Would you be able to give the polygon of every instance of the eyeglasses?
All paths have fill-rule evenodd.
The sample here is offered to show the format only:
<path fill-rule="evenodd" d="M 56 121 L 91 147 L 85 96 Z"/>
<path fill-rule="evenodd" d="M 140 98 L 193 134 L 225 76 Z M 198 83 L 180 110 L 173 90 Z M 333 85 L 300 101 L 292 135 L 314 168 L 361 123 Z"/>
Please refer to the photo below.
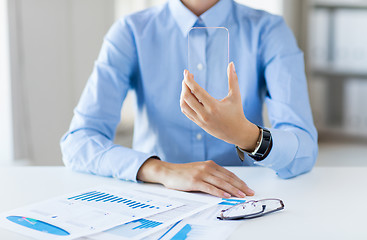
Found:
<path fill-rule="evenodd" d="M 282 200 L 278 199 L 273 199 L 269 198 L 269 199 L 256 200 L 252 200 L 237 204 L 227 209 L 221 211 L 220 215 L 217 218 L 221 220 L 228 220 L 249 219 L 258 217 L 284 209 L 284 204 Z"/>

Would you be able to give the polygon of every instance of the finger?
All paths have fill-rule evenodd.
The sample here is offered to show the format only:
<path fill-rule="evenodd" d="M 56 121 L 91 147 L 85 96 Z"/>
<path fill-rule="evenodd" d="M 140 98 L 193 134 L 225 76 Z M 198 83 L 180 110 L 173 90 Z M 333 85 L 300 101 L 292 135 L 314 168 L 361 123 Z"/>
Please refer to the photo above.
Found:
<path fill-rule="evenodd" d="M 210 194 L 218 197 L 225 198 L 230 198 L 231 196 L 230 194 L 210 184 L 205 182 L 201 182 L 201 183 L 197 185 L 197 189 L 194 190 L 196 190 Z"/>
<path fill-rule="evenodd" d="M 218 177 L 214 175 L 209 175 L 205 177 L 204 181 L 214 186 L 223 190 L 224 191 L 229 193 L 233 196 L 242 198 L 246 196 L 246 195 L 237 188 L 231 184 L 232 183 L 226 181 L 222 178 Z"/>
<path fill-rule="evenodd" d="M 184 79 L 184 80 L 186 84 L 190 90 L 195 96 L 199 101 L 205 105 L 209 105 L 210 104 L 214 101 L 216 101 L 217 100 L 212 97 L 194 80 L 194 76 L 186 70 L 185 71 L 186 75 Z"/>
<path fill-rule="evenodd" d="M 232 61 L 228 66 L 227 70 L 228 82 L 229 90 L 229 94 L 232 94 L 239 95 L 240 93 L 238 79 L 234 64 Z"/>
<path fill-rule="evenodd" d="M 230 178 L 233 180 L 230 180 L 232 184 L 240 190 L 240 191 L 248 196 L 253 196 L 255 192 L 250 188 L 248 186 L 245 182 L 236 176 L 235 174 L 221 166 L 220 166 L 213 161 L 209 160 L 211 161 L 208 161 L 211 165 L 217 172 L 214 172 L 212 173 L 224 179 Z"/>
<path fill-rule="evenodd" d="M 236 175 L 229 171 L 224 168 L 221 168 L 222 171 L 218 171 L 219 173 L 217 174 L 220 174 L 221 173 L 231 177 L 233 180 L 233 185 L 237 187 L 243 193 L 248 196 L 252 196 L 255 194 L 254 190 L 253 190 L 249 187 L 248 186 L 245 182 L 236 176 Z"/>
<path fill-rule="evenodd" d="M 191 108 L 193 110 L 198 114 L 205 110 L 204 107 L 192 93 L 184 81 L 182 83 L 182 100 L 184 100 Z"/>
<path fill-rule="evenodd" d="M 243 181 L 228 175 L 216 170 L 215 169 L 212 173 L 212 174 L 226 182 L 230 184 L 237 189 L 236 190 L 235 192 L 230 192 L 233 196 L 240 197 L 244 198 L 244 197 L 253 195 L 252 192 L 254 192 L 250 189 L 248 187 Z"/>
<path fill-rule="evenodd" d="M 182 101 L 180 105 L 181 105 L 181 110 L 191 121 L 196 122 L 197 116 L 196 112 L 193 110 L 191 108 L 184 100 L 180 100 Z"/>

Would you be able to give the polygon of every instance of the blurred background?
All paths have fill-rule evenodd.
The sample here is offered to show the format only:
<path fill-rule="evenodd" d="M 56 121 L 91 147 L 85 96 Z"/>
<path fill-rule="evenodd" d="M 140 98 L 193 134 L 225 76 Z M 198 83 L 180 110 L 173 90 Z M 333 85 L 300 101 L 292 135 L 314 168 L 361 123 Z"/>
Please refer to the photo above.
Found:
<path fill-rule="evenodd" d="M 0 166 L 11 165 L 63 165 L 59 145 L 60 138 L 67 130 L 73 115 L 73 109 L 76 105 L 89 76 L 105 35 L 112 23 L 124 15 L 165 2 L 160 0 L 0 0 Z M 238 2 L 283 16 L 295 35 L 299 45 L 305 53 L 310 98 L 315 122 L 319 132 L 319 141 L 320 151 L 317 166 L 358 166 L 367 165 L 367 23 L 367 0 L 238 0 Z M 133 111 L 134 95 L 130 93 L 122 108 L 122 121 L 117 130 L 116 143 L 131 147 L 132 132 L 134 115 Z"/>

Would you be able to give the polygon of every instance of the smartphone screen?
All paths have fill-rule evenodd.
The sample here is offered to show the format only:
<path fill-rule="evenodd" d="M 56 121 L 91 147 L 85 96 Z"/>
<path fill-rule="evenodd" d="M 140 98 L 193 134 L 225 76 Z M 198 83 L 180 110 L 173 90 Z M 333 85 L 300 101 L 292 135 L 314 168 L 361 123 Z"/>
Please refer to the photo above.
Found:
<path fill-rule="evenodd" d="M 227 28 L 223 27 L 194 27 L 189 31 L 188 40 L 188 69 L 194 76 L 195 81 L 209 93 L 213 97 L 217 99 L 222 99 L 228 95 L 228 84 L 227 69 L 229 62 L 229 33 Z"/>

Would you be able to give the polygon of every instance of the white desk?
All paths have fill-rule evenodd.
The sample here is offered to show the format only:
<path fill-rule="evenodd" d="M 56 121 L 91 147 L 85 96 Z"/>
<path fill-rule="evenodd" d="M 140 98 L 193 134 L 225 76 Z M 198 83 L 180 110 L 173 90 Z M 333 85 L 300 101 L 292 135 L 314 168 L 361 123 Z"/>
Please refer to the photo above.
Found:
<path fill-rule="evenodd" d="M 260 218 L 243 221 L 241 226 L 231 235 L 230 239 L 351 239 L 367 239 L 367 189 L 365 185 L 367 181 L 367 167 L 335 168 L 314 168 L 312 172 L 289 180 L 279 179 L 272 170 L 261 168 L 228 168 L 248 183 L 251 188 L 255 190 L 257 198 L 268 197 L 276 197 L 282 199 L 285 204 L 285 210 Z M 2 167 L 0 171 L 0 188 L 1 192 L 0 205 L 1 212 L 59 195 L 97 185 L 105 184 L 122 185 L 127 183 L 114 179 L 106 178 L 73 172 L 63 167 Z M 20 240 L 29 239 L 21 235 L 0 229 L 0 239 L 7 240 L 15 239 Z"/>

